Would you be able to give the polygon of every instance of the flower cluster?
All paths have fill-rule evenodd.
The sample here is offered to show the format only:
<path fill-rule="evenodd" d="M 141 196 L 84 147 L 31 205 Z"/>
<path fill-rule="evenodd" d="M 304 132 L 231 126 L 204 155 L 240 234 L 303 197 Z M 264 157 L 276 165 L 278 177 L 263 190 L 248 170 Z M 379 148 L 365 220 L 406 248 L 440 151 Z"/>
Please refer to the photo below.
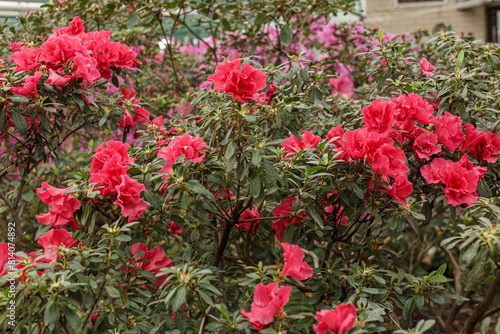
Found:
<path fill-rule="evenodd" d="M 112 75 L 112 68 L 127 69 L 140 66 L 135 53 L 129 47 L 118 42 L 111 42 L 110 39 L 112 31 L 85 32 L 83 21 L 77 16 L 71 22 L 68 27 L 60 29 L 54 27 L 55 33 L 44 42 L 39 48 L 31 47 L 24 47 L 12 54 L 11 59 L 16 65 L 16 71 L 25 71 L 35 73 L 35 75 L 29 77 L 24 85 L 18 88 L 16 93 L 27 96 L 36 95 L 36 84 L 41 76 L 42 67 L 48 69 L 48 78 L 45 83 L 55 86 L 65 86 L 68 82 L 80 79 L 82 83 L 92 84 L 99 78 L 110 79 Z"/>
<path fill-rule="evenodd" d="M 140 198 L 140 194 L 145 190 L 145 186 L 141 184 L 136 180 L 131 178 L 127 173 L 129 169 L 129 164 L 136 160 L 129 157 L 127 151 L 130 146 L 118 141 L 109 141 L 105 144 L 101 144 L 96 150 L 91 163 L 89 182 L 96 183 L 101 187 L 99 189 L 103 197 L 110 196 L 115 198 L 114 204 L 120 206 L 122 215 L 128 218 L 129 222 L 135 221 L 140 218 L 142 214 L 147 208 L 147 204 L 144 200 Z"/>

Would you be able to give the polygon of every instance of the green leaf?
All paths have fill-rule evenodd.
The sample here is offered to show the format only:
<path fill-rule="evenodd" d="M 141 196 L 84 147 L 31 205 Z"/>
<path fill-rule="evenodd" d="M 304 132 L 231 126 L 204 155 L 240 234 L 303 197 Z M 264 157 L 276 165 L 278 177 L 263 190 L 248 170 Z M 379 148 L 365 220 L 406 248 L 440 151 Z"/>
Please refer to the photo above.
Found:
<path fill-rule="evenodd" d="M 481 327 L 481 334 L 486 334 L 488 330 L 489 326 L 491 322 L 491 318 L 490 317 L 486 317 L 482 322 Z"/>
<path fill-rule="evenodd" d="M 28 191 L 23 192 L 22 196 L 23 200 L 28 201 L 26 202 L 31 202 L 33 200 L 34 196 L 34 192 L 30 189 L 26 190 Z"/>
<path fill-rule="evenodd" d="M 115 238 L 115 240 L 125 242 L 131 241 L 132 239 L 129 235 L 123 234 L 119 235 Z"/>
<path fill-rule="evenodd" d="M 404 305 L 403 310 L 403 318 L 405 319 L 409 319 L 412 314 L 415 307 L 415 302 L 414 298 L 416 297 L 412 297 L 412 298 L 407 300 Z"/>
<path fill-rule="evenodd" d="M 10 100 L 13 102 L 26 103 L 30 101 L 28 98 L 22 95 L 13 95 L 9 97 L 9 101 Z"/>
<path fill-rule="evenodd" d="M 105 288 L 109 296 L 113 298 L 120 298 L 121 296 L 119 291 L 114 287 L 110 285 L 106 285 Z"/>
<path fill-rule="evenodd" d="M 255 26 L 261 26 L 259 25 L 263 24 L 267 17 L 267 14 L 265 12 L 261 12 L 256 18 L 254 22 Z"/>
<path fill-rule="evenodd" d="M 46 115 L 39 114 L 37 115 L 43 127 L 46 131 L 50 131 L 51 130 L 49 121 L 48 120 L 45 116 Z"/>
<path fill-rule="evenodd" d="M 384 30 L 382 27 L 380 30 L 378 39 L 380 44 L 382 44 L 382 39 L 384 34 Z"/>
<path fill-rule="evenodd" d="M 443 276 L 446 270 L 447 266 L 447 265 L 448 264 L 444 263 L 437 269 L 436 274 L 442 276 Z"/>
<path fill-rule="evenodd" d="M 183 210 L 187 210 L 187 209 L 189 205 L 189 196 L 185 191 L 182 195 L 181 200 L 181 206 Z"/>
<path fill-rule="evenodd" d="M 203 291 L 199 291 L 199 293 L 203 300 L 208 304 L 213 307 L 214 307 L 214 303 L 210 297 L 204 292 Z"/>
<path fill-rule="evenodd" d="M 263 160 L 264 167 L 266 171 L 266 178 L 270 178 L 269 179 L 272 183 L 277 184 L 278 175 L 275 170 L 273 165 L 266 159 Z"/>
<path fill-rule="evenodd" d="M 456 65 L 459 70 L 462 66 L 462 65 L 464 58 L 464 52 L 465 51 L 461 50 L 456 60 Z"/>
<path fill-rule="evenodd" d="M 324 228 L 323 220 L 319 214 L 311 207 L 307 207 L 309 208 L 307 210 L 313 219 L 320 227 L 320 228 Z"/>
<path fill-rule="evenodd" d="M 4 123 L 5 123 L 6 110 L 4 107 L 0 112 L 0 132 L 3 132 Z"/>
<path fill-rule="evenodd" d="M 259 165 L 262 160 L 262 151 L 263 150 L 260 149 L 256 150 L 252 157 L 252 164 L 257 165 L 255 166 Z"/>
<path fill-rule="evenodd" d="M 13 110 L 12 111 L 12 116 L 14 124 L 16 128 L 21 134 L 21 135 L 25 135 L 27 132 L 27 122 L 25 118 L 20 114 L 17 112 Z"/>
<path fill-rule="evenodd" d="M 233 141 L 231 141 L 228 145 L 226 149 L 226 159 L 228 160 L 232 158 L 235 152 L 235 142 Z"/>
<path fill-rule="evenodd" d="M 112 76 L 112 83 L 115 87 L 119 88 L 120 86 L 119 81 L 117 77 L 118 76 L 113 75 L 115 76 Z"/>
<path fill-rule="evenodd" d="M 73 100 L 76 104 L 82 108 L 84 107 L 85 103 L 83 99 L 80 95 L 75 94 L 73 95 L 72 96 Z"/>
<path fill-rule="evenodd" d="M 423 234 L 421 230 L 418 225 L 414 223 L 411 219 L 407 219 L 407 221 L 413 229 L 417 235 L 421 242 L 422 240 L 423 242 Z"/>
<path fill-rule="evenodd" d="M 136 25 L 138 18 L 137 12 L 134 12 L 128 17 L 127 22 L 127 28 L 130 29 L 131 29 Z"/>
<path fill-rule="evenodd" d="M 293 36 L 292 31 L 289 26 L 285 25 L 282 29 L 280 35 L 280 39 L 282 43 L 285 47 L 288 47 L 292 42 L 292 40 Z"/>
<path fill-rule="evenodd" d="M 228 320 L 229 321 L 231 322 L 231 318 L 229 316 L 226 308 L 225 305 L 221 304 L 215 304 L 214 307 L 221 311 Z"/>
<path fill-rule="evenodd" d="M 309 82 L 309 73 L 307 69 L 305 68 L 301 68 L 299 72 L 301 79 L 305 82 Z"/>
<path fill-rule="evenodd" d="M 188 189 L 196 193 L 205 195 L 207 192 L 206 188 L 201 184 L 197 181 L 190 181 L 185 183 Z"/>
<path fill-rule="evenodd" d="M 158 210 L 161 210 L 162 206 L 162 198 L 155 193 L 150 190 L 151 189 L 146 189 L 144 192 L 144 197 L 149 204 L 154 208 Z"/>
<path fill-rule="evenodd" d="M 223 19 L 222 18 L 221 22 L 224 30 L 226 31 L 230 31 L 232 30 L 230 24 L 227 20 Z"/>
<path fill-rule="evenodd" d="M 422 294 L 417 294 L 415 297 L 415 303 L 417 308 L 419 309 L 423 308 L 424 304 L 425 304 L 425 300 Z"/>
<path fill-rule="evenodd" d="M 182 286 L 178 288 L 177 293 L 176 293 L 172 303 L 172 307 L 173 311 L 177 312 L 186 301 L 186 296 L 187 290 L 185 286 Z"/>
<path fill-rule="evenodd" d="M 250 194 L 255 198 L 256 198 L 260 195 L 261 189 L 261 181 L 258 175 L 255 176 L 255 177 L 251 179 L 250 184 Z"/>
<path fill-rule="evenodd" d="M 55 297 L 51 297 L 53 298 L 50 298 L 45 308 L 44 317 L 44 322 L 47 324 L 55 324 L 58 322 L 59 318 L 59 310 Z"/>
<path fill-rule="evenodd" d="M 283 242 L 292 243 L 294 238 L 295 227 L 293 223 L 292 223 L 288 225 L 283 233 L 283 234 L 282 238 Z"/>
<path fill-rule="evenodd" d="M 65 316 L 67 321 L 71 327 L 77 331 L 80 329 L 81 324 L 81 320 L 74 310 L 70 308 L 63 305 L 62 304 L 61 308 Z"/>

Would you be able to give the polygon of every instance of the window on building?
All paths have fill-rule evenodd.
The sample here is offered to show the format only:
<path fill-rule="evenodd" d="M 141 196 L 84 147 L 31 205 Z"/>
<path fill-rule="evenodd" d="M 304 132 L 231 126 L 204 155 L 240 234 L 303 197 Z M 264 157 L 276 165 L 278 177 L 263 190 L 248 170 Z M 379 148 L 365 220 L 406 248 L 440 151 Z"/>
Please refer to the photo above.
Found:
<path fill-rule="evenodd" d="M 414 4 L 415 5 L 422 5 L 433 4 L 431 5 L 438 4 L 442 4 L 446 3 L 446 0 L 395 0 L 398 5 Z"/>
<path fill-rule="evenodd" d="M 491 8 L 487 8 L 487 41 L 490 42 L 500 43 L 500 7 L 489 7 Z"/>

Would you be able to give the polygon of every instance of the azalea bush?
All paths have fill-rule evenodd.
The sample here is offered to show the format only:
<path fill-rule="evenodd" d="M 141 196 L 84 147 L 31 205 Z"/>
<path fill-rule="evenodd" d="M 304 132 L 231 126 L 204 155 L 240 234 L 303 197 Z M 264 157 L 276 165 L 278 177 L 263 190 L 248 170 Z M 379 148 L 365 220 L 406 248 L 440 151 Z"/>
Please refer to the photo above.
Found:
<path fill-rule="evenodd" d="M 244 2 L 235 5 L 186 2 L 62 1 L 47 5 L 45 10 L 23 16 L 17 26 L 3 29 L 1 137 L 0 210 L 6 236 L 0 245 L 1 329 L 18 333 L 334 333 L 389 332 L 393 333 L 486 332 L 498 313 L 500 284 L 499 175 L 500 136 L 499 132 L 498 48 L 444 31 L 393 36 L 358 23 L 334 24 L 326 13 L 351 10 L 352 2 L 326 1 L 315 7 L 306 2 L 284 3 L 277 9 Z"/>

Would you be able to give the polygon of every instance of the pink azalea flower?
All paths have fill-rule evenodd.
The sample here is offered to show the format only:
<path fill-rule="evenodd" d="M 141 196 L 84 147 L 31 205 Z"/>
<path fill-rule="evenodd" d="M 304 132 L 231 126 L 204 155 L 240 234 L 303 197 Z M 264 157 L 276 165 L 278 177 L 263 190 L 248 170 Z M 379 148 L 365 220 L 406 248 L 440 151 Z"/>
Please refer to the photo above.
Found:
<path fill-rule="evenodd" d="M 305 280 L 311 278 L 313 274 L 313 270 L 307 262 L 303 261 L 305 255 L 303 251 L 299 246 L 289 244 L 285 242 L 280 243 L 284 250 L 284 254 L 285 264 L 282 271 L 282 276 L 292 276 L 300 281 Z"/>
<path fill-rule="evenodd" d="M 421 73 L 422 73 L 430 77 L 434 75 L 434 73 L 430 72 L 436 69 L 436 67 L 431 64 L 426 58 L 422 58 L 420 62 L 419 63 L 421 67 Z"/>

